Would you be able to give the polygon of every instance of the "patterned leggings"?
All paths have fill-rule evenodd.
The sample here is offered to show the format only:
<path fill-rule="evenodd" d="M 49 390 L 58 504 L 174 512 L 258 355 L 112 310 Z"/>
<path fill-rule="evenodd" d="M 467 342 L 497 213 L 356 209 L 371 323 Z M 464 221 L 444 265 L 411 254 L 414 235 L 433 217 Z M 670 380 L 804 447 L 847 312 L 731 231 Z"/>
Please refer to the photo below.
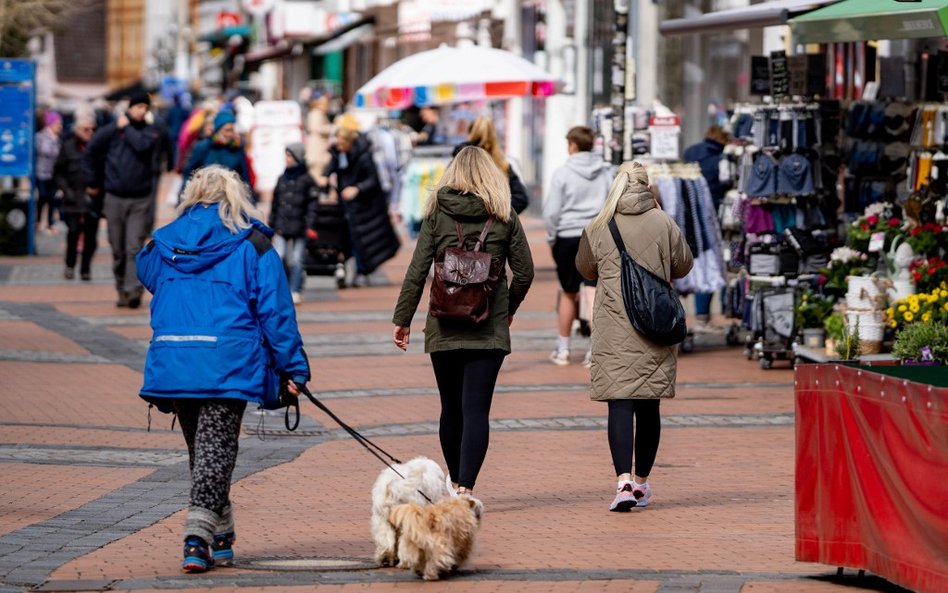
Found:
<path fill-rule="evenodd" d="M 229 496 L 231 481 L 238 451 L 238 440 L 241 422 L 246 402 L 239 400 L 219 400 L 177 399 L 174 405 L 188 448 L 191 474 L 191 487 L 188 516 L 185 527 L 185 537 L 197 535 L 210 544 L 215 534 L 234 532 L 234 521 Z"/>

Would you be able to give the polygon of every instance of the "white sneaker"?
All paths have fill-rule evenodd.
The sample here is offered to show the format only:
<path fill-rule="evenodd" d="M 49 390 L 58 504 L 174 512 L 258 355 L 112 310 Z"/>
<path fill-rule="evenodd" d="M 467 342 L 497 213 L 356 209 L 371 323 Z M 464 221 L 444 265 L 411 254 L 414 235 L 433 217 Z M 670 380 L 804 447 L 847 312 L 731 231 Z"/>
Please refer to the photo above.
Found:
<path fill-rule="evenodd" d="M 650 498 L 652 497 L 652 490 L 647 482 L 643 484 L 632 482 L 633 489 L 632 490 L 632 496 L 635 498 L 637 507 L 644 507 L 648 506 Z"/>
<path fill-rule="evenodd" d="M 588 350 L 583 360 L 582 365 L 587 369 L 591 367 L 592 361 L 592 354 L 591 350 Z"/>
<path fill-rule="evenodd" d="M 455 498 L 458 496 L 457 492 L 452 483 L 450 475 L 446 475 L 445 478 L 446 485 L 446 489 L 448 493 L 451 498 Z"/>
<path fill-rule="evenodd" d="M 550 361 L 559 366 L 565 366 L 571 364 L 569 359 L 570 353 L 568 349 L 557 349 L 552 352 L 550 356 Z"/>
<path fill-rule="evenodd" d="M 292 302 L 295 304 L 300 304 L 302 301 L 302 297 L 300 292 L 292 292 L 291 294 L 292 298 Z"/>

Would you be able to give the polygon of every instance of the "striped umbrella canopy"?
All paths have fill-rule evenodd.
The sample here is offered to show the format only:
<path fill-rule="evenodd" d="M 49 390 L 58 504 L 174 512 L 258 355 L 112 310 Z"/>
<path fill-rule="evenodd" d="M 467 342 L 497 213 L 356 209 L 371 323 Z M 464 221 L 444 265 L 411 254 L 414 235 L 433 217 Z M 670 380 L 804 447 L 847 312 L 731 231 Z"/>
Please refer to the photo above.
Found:
<path fill-rule="evenodd" d="M 536 65 L 513 53 L 504 50 L 475 46 L 456 48 L 443 45 L 436 49 L 418 53 L 398 61 L 378 74 L 356 92 L 355 105 L 360 108 L 384 108 L 397 109 L 412 106 L 436 105 L 483 99 L 499 99 L 521 96 L 545 97 L 554 94 L 562 85 L 561 81 Z"/>

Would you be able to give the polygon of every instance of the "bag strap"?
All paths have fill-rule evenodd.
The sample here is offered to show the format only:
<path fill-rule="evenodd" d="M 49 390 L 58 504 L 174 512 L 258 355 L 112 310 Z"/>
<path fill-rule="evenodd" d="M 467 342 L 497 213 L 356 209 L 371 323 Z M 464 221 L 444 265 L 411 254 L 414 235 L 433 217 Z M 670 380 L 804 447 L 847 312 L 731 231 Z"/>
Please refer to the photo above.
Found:
<path fill-rule="evenodd" d="M 608 225 L 612 235 L 615 243 L 620 253 L 627 253 L 624 242 L 620 234 L 616 223 L 614 218 L 610 220 L 609 225 Z"/>
<path fill-rule="evenodd" d="M 476 252 L 481 250 L 487 235 L 493 224 L 493 217 L 489 217 L 485 225 L 478 238 L 478 240 L 473 250 Z M 462 227 L 459 221 L 454 220 L 460 248 L 464 248 L 464 236 Z"/>

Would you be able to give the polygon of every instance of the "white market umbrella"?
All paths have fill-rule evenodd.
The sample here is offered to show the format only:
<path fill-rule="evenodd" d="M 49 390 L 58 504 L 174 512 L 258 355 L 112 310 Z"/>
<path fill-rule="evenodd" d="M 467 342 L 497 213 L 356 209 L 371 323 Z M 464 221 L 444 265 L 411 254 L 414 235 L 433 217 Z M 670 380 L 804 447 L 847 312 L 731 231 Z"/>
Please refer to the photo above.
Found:
<path fill-rule="evenodd" d="M 355 105 L 361 108 L 403 108 L 412 105 L 433 105 L 483 99 L 499 99 L 520 96 L 545 97 L 556 93 L 562 82 L 538 66 L 511 52 L 498 49 L 475 46 L 456 48 L 442 45 L 438 48 L 409 56 L 393 64 L 378 74 L 357 91 Z"/>

